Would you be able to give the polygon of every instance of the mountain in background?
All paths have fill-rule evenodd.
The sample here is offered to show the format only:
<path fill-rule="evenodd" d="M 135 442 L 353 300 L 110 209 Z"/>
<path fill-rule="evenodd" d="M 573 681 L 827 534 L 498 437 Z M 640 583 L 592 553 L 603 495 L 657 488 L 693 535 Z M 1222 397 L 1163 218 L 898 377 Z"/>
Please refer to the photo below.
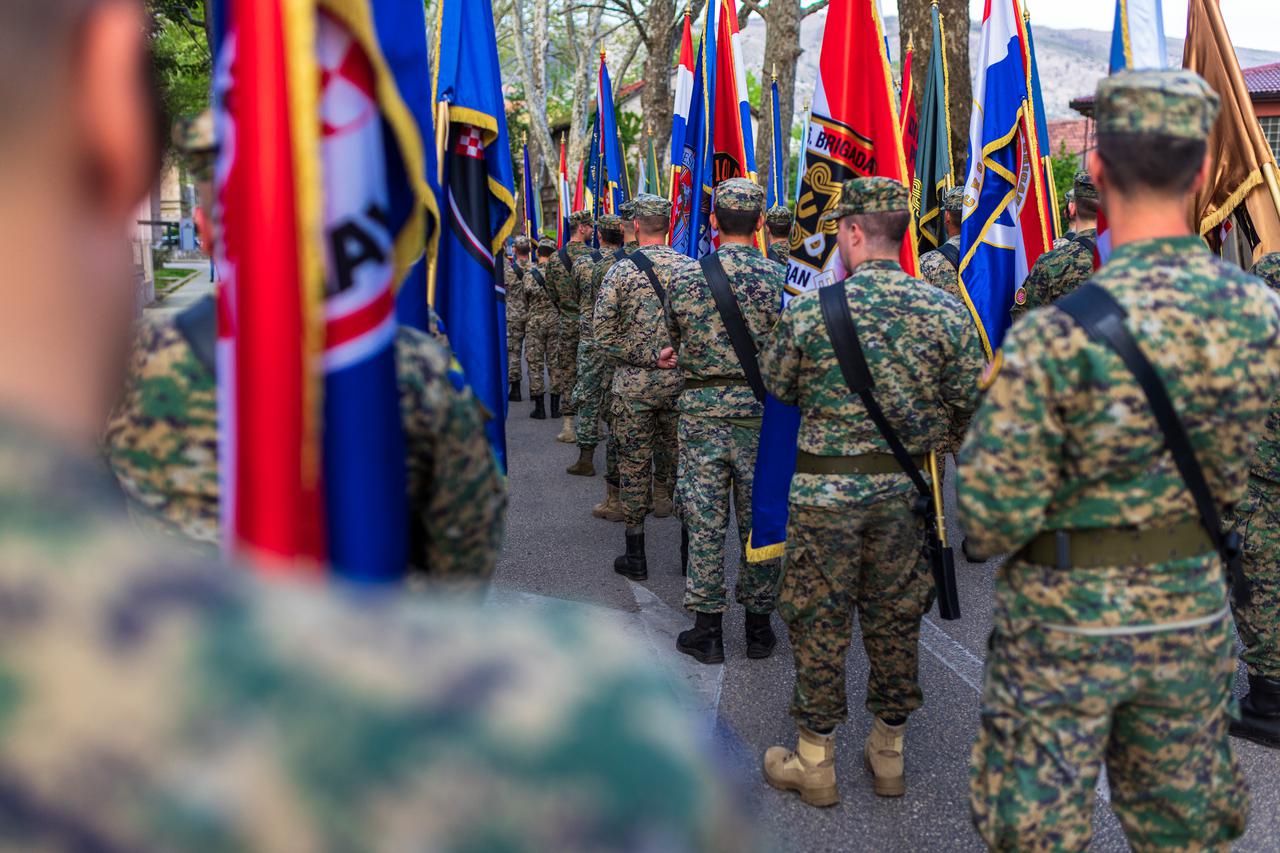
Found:
<path fill-rule="evenodd" d="M 1080 117 L 1068 105 L 1073 98 L 1093 93 L 1099 80 L 1108 73 L 1111 33 L 1086 29 L 1062 30 L 1033 26 L 1035 41 L 1047 117 L 1051 120 Z M 802 22 L 800 43 L 803 52 L 797 64 L 795 119 L 801 122 L 804 105 L 812 97 L 826 16 L 825 10 L 808 17 Z M 746 67 L 757 76 L 763 63 L 765 27 L 759 16 L 752 16 L 741 35 Z M 1238 48 L 1237 55 L 1242 68 L 1280 61 L 1280 52 Z M 885 31 L 896 73 L 899 60 L 898 20 L 896 16 L 885 19 Z M 971 64 L 976 62 L 981 22 L 971 22 L 969 34 Z M 1181 66 L 1183 39 L 1168 39 L 1170 65 Z"/>

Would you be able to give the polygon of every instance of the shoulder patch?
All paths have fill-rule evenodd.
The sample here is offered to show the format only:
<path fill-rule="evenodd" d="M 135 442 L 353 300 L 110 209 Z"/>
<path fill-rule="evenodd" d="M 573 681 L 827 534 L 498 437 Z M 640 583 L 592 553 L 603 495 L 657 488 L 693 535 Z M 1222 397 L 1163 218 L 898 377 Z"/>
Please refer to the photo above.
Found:
<path fill-rule="evenodd" d="M 1020 306 L 1026 304 L 1027 298 L 1027 293 L 1024 286 L 1019 286 L 1015 292 L 1014 299 L 1015 304 Z"/>

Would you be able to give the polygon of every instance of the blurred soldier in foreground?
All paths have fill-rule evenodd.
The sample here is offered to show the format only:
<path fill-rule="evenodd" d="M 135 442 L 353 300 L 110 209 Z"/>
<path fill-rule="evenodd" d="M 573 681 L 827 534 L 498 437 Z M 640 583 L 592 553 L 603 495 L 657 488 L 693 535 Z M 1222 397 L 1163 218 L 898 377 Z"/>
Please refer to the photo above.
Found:
<path fill-rule="evenodd" d="M 1182 70 L 1117 73 L 1099 82 L 1096 99 L 1098 146 L 1089 159 L 1089 172 L 1105 204 L 1114 246 L 1109 262 L 1076 292 L 1017 321 L 1003 341 L 1003 367 L 991 385 L 958 456 L 957 499 L 971 561 L 1012 552 L 996 576 L 994 622 L 986 665 L 981 726 L 973 753 L 971 804 L 976 829 L 994 850 L 1087 849 L 1100 769 L 1105 761 L 1112 807 L 1134 849 L 1222 849 L 1245 831 L 1248 791 L 1228 737 L 1235 663 L 1224 560 L 1233 550 L 1217 524 L 1206 524 L 1182 470 L 1198 469 L 1210 512 L 1244 499 L 1250 459 L 1280 378 L 1280 303 L 1264 284 L 1212 255 L 1187 223 L 1192 196 L 1211 168 L 1205 145 L 1220 99 L 1198 75 Z M 1163 425 L 1148 402 L 1147 389 L 1166 394 L 1174 413 Z M 1128 364 L 1139 359 L 1152 371 L 1141 384 Z M 1185 431 L 1190 448 L 1180 453 L 1168 436 Z"/>
<path fill-rule="evenodd" d="M 519 236 L 514 241 L 515 261 L 504 261 L 504 282 L 506 291 L 509 403 L 522 401 L 521 388 L 521 350 L 524 339 L 527 320 L 527 308 L 524 285 L 530 261 L 531 244 L 527 237 Z"/>
<path fill-rule="evenodd" d="M 576 436 L 579 453 L 578 461 L 566 469 L 567 473 L 577 476 L 595 476 L 594 451 L 599 441 L 601 418 L 608 415 L 606 402 L 613 371 L 595 345 L 593 337 L 594 305 L 603 275 L 614 262 L 624 256 L 621 218 L 613 214 L 602 214 L 596 224 L 601 248 L 587 255 L 585 262 L 575 267 L 575 281 L 579 290 L 580 317 L 577 378 L 574 394 L 574 404 L 578 413 Z M 609 473 L 616 491 L 616 459 Z"/>
<path fill-rule="evenodd" d="M 1244 649 L 1242 657 L 1248 671 L 1249 693 L 1240 703 L 1241 717 L 1230 724 L 1230 733 L 1273 748 L 1280 748 L 1280 398 L 1273 401 L 1263 432 L 1250 466 L 1247 495 L 1235 514 L 1236 527 L 1243 538 L 1243 573 L 1251 592 L 1248 602 L 1233 608 L 1235 621 Z M 1280 253 L 1272 253 L 1259 260 L 1251 271 L 1280 293 Z"/>
<path fill-rule="evenodd" d="M 1070 239 L 1041 256 L 1036 262 L 1024 283 L 1015 293 L 1011 312 L 1014 321 L 1031 309 L 1050 304 L 1071 292 L 1093 275 L 1099 204 L 1098 191 L 1088 171 L 1080 171 L 1075 175 L 1072 231 Z"/>
<path fill-rule="evenodd" d="M 149 313 L 138 330 L 127 388 L 108 426 L 104 441 L 110 465 L 135 506 L 161 527 L 214 547 L 220 542 L 216 381 L 216 304 L 210 295 L 179 314 Z M 401 326 L 396 335 L 395 352 L 406 448 L 407 504 L 410 515 L 409 567 L 415 579 L 471 581 L 491 576 L 502 544 L 506 499 L 505 484 L 484 434 L 484 416 L 469 387 L 458 390 L 448 377 L 452 356 L 447 346 L 417 329 Z M 199 185 L 203 222 L 211 222 L 213 161 L 216 155 L 211 114 L 207 111 L 197 120 L 178 128 L 175 139 Z M 213 247 L 215 236 L 202 232 L 203 245 Z"/>
<path fill-rule="evenodd" d="M 863 753 L 878 796 L 900 796 L 905 793 L 903 746 L 908 715 L 923 703 L 917 676 L 920 621 L 934 600 L 934 582 L 923 554 L 925 519 L 914 510 L 918 493 L 863 404 L 846 382 L 828 331 L 818 290 L 794 297 L 761 353 L 761 369 L 768 390 L 781 401 L 800 407 L 799 455 L 790 493 L 786 556 L 777 606 L 790 631 L 796 674 L 791 713 L 800 727 L 795 751 L 773 746 L 764 755 L 764 776 L 773 787 L 798 791 L 806 803 L 824 807 L 838 803 L 834 728 L 848 717 L 845 664 L 856 609 L 870 669 L 866 705 L 874 720 Z M 837 244 L 850 278 L 834 285 L 852 315 L 879 406 L 904 447 L 928 477 L 925 455 L 964 429 L 977 401 L 983 353 L 975 326 L 960 301 L 906 274 L 899 265 L 899 250 L 910 220 L 907 187 L 888 178 L 872 177 L 846 181 L 838 201 L 822 218 L 838 220 Z"/>
<path fill-rule="evenodd" d="M 620 497 L 625 524 L 625 554 L 615 559 L 614 570 L 633 580 L 648 579 L 643 522 L 652 508 L 657 516 L 659 502 L 664 504 L 662 515 L 669 515 L 675 478 L 677 446 L 675 406 L 682 382 L 676 370 L 659 365 L 660 352 L 671 345 L 664 314 L 665 295 L 674 274 L 693 263 L 666 245 L 671 202 L 654 195 L 642 193 L 631 202 L 641 247 L 616 263 L 604 278 L 594 312 L 594 335 L 597 346 L 615 364 L 613 381 L 614 411 L 612 430 L 618 443 Z"/>
<path fill-rule="evenodd" d="M 944 224 L 948 238 L 946 242 L 937 248 L 927 252 L 920 257 L 920 277 L 932 285 L 945 291 L 963 302 L 959 282 L 958 273 L 960 258 L 960 235 L 963 216 L 963 187 L 955 187 L 946 191 L 942 198 L 941 206 L 945 220 Z"/>
<path fill-rule="evenodd" d="M 776 205 L 767 211 L 765 221 L 769 237 L 767 252 L 767 258 L 785 266 L 789 264 L 790 240 L 790 233 L 792 226 L 792 215 L 790 209 L 783 205 Z"/>
<path fill-rule="evenodd" d="M 553 376 L 551 364 L 559 321 L 559 314 L 555 300 L 555 292 L 546 278 L 549 261 L 556 250 L 554 241 L 543 237 L 536 245 L 536 263 L 527 270 L 522 286 L 526 311 L 525 355 L 530 384 L 530 398 L 534 405 L 529 417 L 536 419 L 546 419 L 544 367 L 547 376 Z"/>
<path fill-rule="evenodd" d="M 4 0 L 0 15 L 0 254 L 4 259 L 0 320 L 0 580 L 8 607 L 0 653 L 5 698 L 0 750 L 4 790 L 3 845 L 19 850 L 381 849 L 740 849 L 746 832 L 697 758 L 700 751 L 660 675 L 635 660 L 630 642 L 569 612 L 540 621 L 383 595 L 267 579 L 162 548 L 139 537 L 93 449 L 124 368 L 135 295 L 127 234 L 156 174 L 158 128 L 147 78 L 142 4 L 123 0 Z"/>
<path fill-rule="evenodd" d="M 579 297 L 575 274 L 578 264 L 591 262 L 592 249 L 586 243 L 594 234 L 594 224 L 588 211 L 578 211 L 571 214 L 569 242 L 557 251 L 545 268 L 547 284 L 552 291 L 558 312 L 557 324 L 551 361 L 552 388 L 550 414 L 551 419 L 563 417 L 562 429 L 555 439 L 563 443 L 577 443 L 573 427 L 574 406 L 572 398 L 577 378 L 577 356 L 580 320 L 579 313 Z"/>
<path fill-rule="evenodd" d="M 722 618 L 728 607 L 724 564 L 731 495 L 740 547 L 736 600 L 744 606 L 748 658 L 767 658 L 777 642 L 769 622 L 775 603 L 778 560 L 747 563 L 747 541 L 751 526 L 752 487 L 764 404 L 755 394 L 735 344 L 746 347 L 751 379 L 759 381 L 756 354 L 778 319 L 785 275 L 779 264 L 761 256 L 754 239 L 762 226 L 764 191 L 753 181 L 739 178 L 725 181 L 716 186 L 711 225 L 720 234 L 720 248 L 700 265 L 690 265 L 672 277 L 667 304 L 667 323 L 674 349 L 664 351 L 661 366 L 678 366 L 684 385 L 679 400 L 679 457 L 676 502 L 688 534 L 688 562 L 684 607 L 695 614 L 695 627 L 678 635 L 677 649 L 707 664 L 724 662 Z"/>

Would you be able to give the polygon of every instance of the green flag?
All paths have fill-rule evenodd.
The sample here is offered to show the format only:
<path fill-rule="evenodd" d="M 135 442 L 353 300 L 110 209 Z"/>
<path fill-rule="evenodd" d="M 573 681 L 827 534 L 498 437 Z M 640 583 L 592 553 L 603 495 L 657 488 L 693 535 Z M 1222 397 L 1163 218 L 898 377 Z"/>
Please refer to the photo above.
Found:
<path fill-rule="evenodd" d="M 912 187 L 911 204 L 918 223 L 918 248 L 920 254 L 936 248 L 948 240 L 941 208 L 941 197 L 945 190 L 954 185 L 952 165 L 944 33 L 937 4 L 931 9 L 932 25 L 932 46 L 922 95 L 915 174 Z"/>

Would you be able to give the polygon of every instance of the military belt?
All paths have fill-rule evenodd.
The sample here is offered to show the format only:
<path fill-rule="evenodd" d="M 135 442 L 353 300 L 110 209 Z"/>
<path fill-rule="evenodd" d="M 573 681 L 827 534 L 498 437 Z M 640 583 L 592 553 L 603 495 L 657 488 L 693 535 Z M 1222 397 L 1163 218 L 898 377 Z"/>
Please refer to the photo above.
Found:
<path fill-rule="evenodd" d="M 1065 530 L 1041 532 L 1017 554 L 1018 559 L 1040 565 L 1052 566 L 1062 570 L 1077 568 L 1097 568 L 1111 566 L 1149 565 L 1215 553 L 1215 547 L 1199 519 L 1190 519 L 1170 525 L 1144 528 L 1104 528 L 1093 530 Z"/>
<path fill-rule="evenodd" d="M 800 450 L 797 454 L 796 474 L 834 474 L 838 475 L 857 474 L 884 474 L 903 473 L 903 469 L 893 454 L 875 452 L 849 456 L 826 456 L 813 454 Z M 923 454 L 911 457 L 918 467 L 925 465 L 927 460 Z"/>
<path fill-rule="evenodd" d="M 687 389 L 693 389 L 715 387 L 735 387 L 739 386 L 746 387 L 748 383 L 744 378 L 714 377 L 716 378 L 689 378 L 684 380 L 684 387 Z"/>

